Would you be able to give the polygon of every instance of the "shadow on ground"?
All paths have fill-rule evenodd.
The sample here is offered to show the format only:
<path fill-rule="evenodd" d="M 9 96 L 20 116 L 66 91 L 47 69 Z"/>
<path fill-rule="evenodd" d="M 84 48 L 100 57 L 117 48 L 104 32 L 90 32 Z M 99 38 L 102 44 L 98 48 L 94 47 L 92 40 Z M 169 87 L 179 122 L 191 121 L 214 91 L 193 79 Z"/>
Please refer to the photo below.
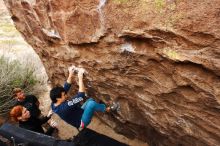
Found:
<path fill-rule="evenodd" d="M 2 125 L 0 129 L 0 145 L 3 146 L 12 146 L 10 145 L 17 146 L 17 145 L 24 146 L 74 146 L 127 146 L 127 145 L 117 141 L 107 136 L 98 133 L 92 130 L 87 128 L 83 130 L 71 141 L 58 140 L 50 136 L 49 136 L 24 129 L 15 126 L 11 124 L 5 123 L 7 124 Z"/>

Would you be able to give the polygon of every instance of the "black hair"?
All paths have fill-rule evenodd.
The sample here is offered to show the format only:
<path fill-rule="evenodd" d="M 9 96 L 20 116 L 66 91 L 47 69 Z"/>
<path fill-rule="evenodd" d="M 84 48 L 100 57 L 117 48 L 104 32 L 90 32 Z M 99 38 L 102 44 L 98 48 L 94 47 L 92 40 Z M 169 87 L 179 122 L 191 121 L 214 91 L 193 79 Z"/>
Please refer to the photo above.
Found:
<path fill-rule="evenodd" d="M 59 87 L 53 87 L 55 88 L 51 89 L 50 93 L 50 97 L 53 103 L 56 103 L 57 101 L 56 97 L 57 98 L 61 98 L 62 94 L 62 92 L 65 92 L 66 93 L 65 89 L 63 87 L 57 86 Z"/>

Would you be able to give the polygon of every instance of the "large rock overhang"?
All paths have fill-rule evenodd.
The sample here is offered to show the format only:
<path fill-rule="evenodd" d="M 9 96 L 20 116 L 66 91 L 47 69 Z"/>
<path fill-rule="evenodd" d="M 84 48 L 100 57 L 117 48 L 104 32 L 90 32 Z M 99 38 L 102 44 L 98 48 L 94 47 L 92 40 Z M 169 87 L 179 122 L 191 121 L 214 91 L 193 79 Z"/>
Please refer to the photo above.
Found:
<path fill-rule="evenodd" d="M 17 29 L 21 32 L 26 41 L 33 47 L 41 59 L 53 84 L 62 83 L 66 79 L 67 67 L 73 65 L 84 67 L 88 72 L 85 83 L 87 87 L 88 94 L 105 102 L 110 100 L 120 102 L 121 108 L 118 113 L 99 117 L 116 131 L 130 138 L 136 137 L 153 145 L 169 146 L 174 145 L 195 146 L 220 145 L 220 40 L 220 0 L 194 0 L 190 1 L 184 0 L 114 0 L 109 1 L 101 0 L 72 0 L 68 1 L 52 0 L 4 0 L 10 12 Z"/>

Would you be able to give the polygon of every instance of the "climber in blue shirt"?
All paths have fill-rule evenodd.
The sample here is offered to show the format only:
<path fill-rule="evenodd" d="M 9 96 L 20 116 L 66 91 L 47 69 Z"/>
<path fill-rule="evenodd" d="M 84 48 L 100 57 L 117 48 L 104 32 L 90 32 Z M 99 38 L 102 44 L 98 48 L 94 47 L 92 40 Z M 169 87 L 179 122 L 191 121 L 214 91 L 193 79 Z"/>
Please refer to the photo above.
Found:
<path fill-rule="evenodd" d="M 62 119 L 71 125 L 79 129 L 83 129 L 83 128 L 88 126 L 93 116 L 95 111 L 103 112 L 107 111 L 108 112 L 113 111 L 117 109 L 117 105 L 111 105 L 110 107 L 106 107 L 106 105 L 97 103 L 93 98 L 90 98 L 81 106 L 80 102 L 84 100 L 85 96 L 85 88 L 83 82 L 83 76 L 84 72 L 85 72 L 83 68 L 77 68 L 78 73 L 79 87 L 78 93 L 74 96 L 72 96 L 68 101 L 67 98 L 67 93 L 71 86 L 73 72 L 71 68 L 69 70 L 69 76 L 63 87 L 54 87 L 50 92 L 50 97 L 52 101 L 51 107 L 54 113 L 58 114 Z"/>

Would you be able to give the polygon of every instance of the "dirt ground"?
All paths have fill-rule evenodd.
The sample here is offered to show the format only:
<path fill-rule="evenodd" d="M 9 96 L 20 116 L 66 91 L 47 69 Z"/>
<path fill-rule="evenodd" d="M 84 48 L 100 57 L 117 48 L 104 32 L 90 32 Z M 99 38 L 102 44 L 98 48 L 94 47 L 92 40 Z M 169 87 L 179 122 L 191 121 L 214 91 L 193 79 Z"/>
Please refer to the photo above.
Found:
<path fill-rule="evenodd" d="M 131 146 L 148 146 L 147 143 L 145 143 L 137 139 L 132 139 L 134 140 L 129 139 L 122 135 L 116 133 L 108 126 L 102 123 L 98 118 L 94 117 L 92 122 L 89 126 L 89 128 L 90 128 L 94 130 L 99 133 L 106 135 L 121 142 L 125 143 Z"/>

